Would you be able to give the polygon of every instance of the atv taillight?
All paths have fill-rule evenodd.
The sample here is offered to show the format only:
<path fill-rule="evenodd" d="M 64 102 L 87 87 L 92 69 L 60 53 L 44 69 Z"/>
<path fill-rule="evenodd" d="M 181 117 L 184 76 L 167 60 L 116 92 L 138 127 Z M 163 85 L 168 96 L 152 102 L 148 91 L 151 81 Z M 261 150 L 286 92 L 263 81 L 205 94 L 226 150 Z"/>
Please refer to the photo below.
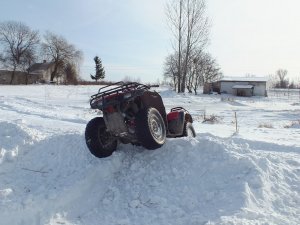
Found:
<path fill-rule="evenodd" d="M 176 111 L 174 112 L 172 112 L 168 113 L 167 118 L 168 121 L 171 121 L 179 118 L 179 113 L 181 112 Z"/>
<path fill-rule="evenodd" d="M 115 111 L 114 107 L 110 105 L 111 106 L 109 106 L 104 110 L 108 113 L 112 113 L 115 112 Z"/>

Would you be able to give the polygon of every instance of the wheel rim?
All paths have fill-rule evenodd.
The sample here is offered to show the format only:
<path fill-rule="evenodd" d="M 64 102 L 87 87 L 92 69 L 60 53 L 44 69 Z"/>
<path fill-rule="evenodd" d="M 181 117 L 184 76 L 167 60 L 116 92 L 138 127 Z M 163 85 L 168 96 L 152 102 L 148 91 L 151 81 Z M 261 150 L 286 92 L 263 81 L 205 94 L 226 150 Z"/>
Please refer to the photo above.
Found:
<path fill-rule="evenodd" d="M 104 148 L 110 147 L 114 142 L 116 140 L 113 138 L 112 137 L 110 133 L 106 131 L 106 129 L 102 127 L 98 129 L 98 136 L 100 141 Z"/>
<path fill-rule="evenodd" d="M 163 121 L 156 115 L 154 114 L 149 117 L 149 123 L 150 131 L 152 135 L 158 143 L 163 143 L 165 139 L 166 134 L 165 127 L 163 125 Z"/>

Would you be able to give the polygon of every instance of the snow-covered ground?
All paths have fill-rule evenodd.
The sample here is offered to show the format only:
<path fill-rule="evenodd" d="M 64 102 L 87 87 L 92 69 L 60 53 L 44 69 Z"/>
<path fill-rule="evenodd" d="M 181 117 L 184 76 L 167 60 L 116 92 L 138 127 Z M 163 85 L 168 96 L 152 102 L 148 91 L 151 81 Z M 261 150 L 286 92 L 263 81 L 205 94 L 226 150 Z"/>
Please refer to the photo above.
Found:
<path fill-rule="evenodd" d="M 179 95 L 165 88 L 159 89 L 167 110 L 174 106 L 182 106 L 188 109 L 195 119 L 194 124 L 197 134 L 196 138 L 168 139 L 163 147 L 155 151 L 149 151 L 142 148 L 129 145 L 121 145 L 112 156 L 104 159 L 97 159 L 89 153 L 84 140 L 85 124 L 98 113 L 89 108 L 89 96 L 97 92 L 97 86 L 0 86 L 0 225 L 72 224 L 95 225 L 158 225 L 267 224 L 300 224 L 300 104 L 282 99 L 258 98 L 235 98 L 231 96 L 205 95 Z M 215 116 L 216 122 L 203 122 L 204 114 L 206 119 Z M 238 133 L 235 124 L 235 111 L 237 116 Z"/>

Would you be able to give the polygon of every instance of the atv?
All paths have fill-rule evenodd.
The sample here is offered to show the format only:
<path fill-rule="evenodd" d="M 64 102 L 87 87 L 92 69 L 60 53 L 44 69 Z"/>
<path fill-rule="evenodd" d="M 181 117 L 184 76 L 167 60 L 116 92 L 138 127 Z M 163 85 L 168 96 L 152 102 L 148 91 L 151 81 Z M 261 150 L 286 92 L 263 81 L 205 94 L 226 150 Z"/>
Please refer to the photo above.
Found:
<path fill-rule="evenodd" d="M 192 117 L 188 111 L 181 107 L 172 108 L 167 115 L 165 109 L 161 96 L 156 91 L 150 91 L 151 86 L 133 82 L 127 83 L 120 82 L 100 88 L 97 94 L 91 96 L 90 103 L 92 109 L 102 110 L 103 116 L 92 119 L 86 126 L 85 135 L 86 143 L 91 153 L 95 156 L 101 158 L 110 156 L 116 150 L 118 143 L 140 145 L 147 149 L 152 150 L 159 148 L 165 143 L 167 137 L 172 138 L 188 136 L 195 137 L 195 131 L 192 125 L 193 121 Z"/>

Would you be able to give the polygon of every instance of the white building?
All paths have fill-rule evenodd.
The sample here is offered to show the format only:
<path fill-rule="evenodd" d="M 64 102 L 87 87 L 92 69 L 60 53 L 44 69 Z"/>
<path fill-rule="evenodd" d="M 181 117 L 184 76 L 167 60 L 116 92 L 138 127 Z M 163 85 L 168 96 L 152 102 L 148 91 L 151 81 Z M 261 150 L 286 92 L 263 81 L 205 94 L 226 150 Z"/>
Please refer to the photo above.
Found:
<path fill-rule="evenodd" d="M 219 81 L 220 89 L 220 93 L 230 94 L 238 96 L 248 96 L 246 97 L 253 96 L 267 96 L 267 90 L 266 92 L 268 78 L 264 77 L 224 77 Z"/>

